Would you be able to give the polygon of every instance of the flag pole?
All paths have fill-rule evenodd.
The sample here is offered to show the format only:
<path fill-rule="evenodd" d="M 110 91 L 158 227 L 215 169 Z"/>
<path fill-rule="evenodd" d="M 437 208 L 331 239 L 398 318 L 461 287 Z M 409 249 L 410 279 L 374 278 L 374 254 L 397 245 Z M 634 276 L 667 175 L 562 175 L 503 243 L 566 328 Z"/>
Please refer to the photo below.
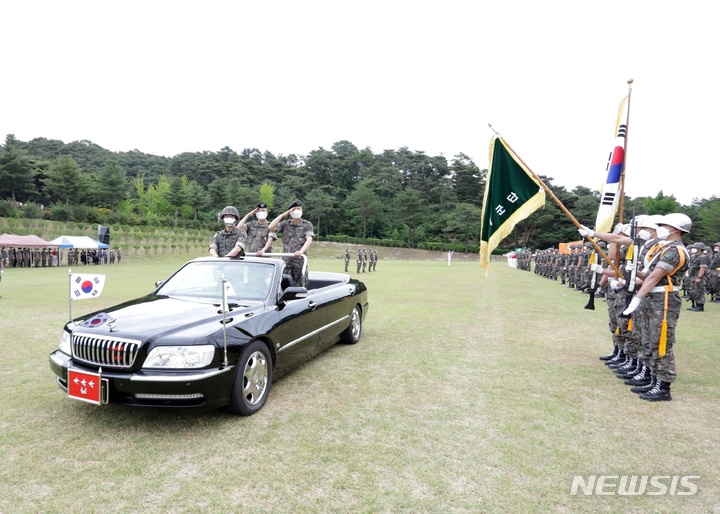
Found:
<path fill-rule="evenodd" d="M 502 141 L 506 146 L 523 165 L 543 188 L 546 192 L 573 223 L 579 230 L 582 229 L 582 226 L 562 203 L 546 185 L 522 159 L 508 143 L 503 137 Z M 619 269 L 609 258 L 606 254 L 590 236 L 585 236 L 595 249 L 606 261 L 613 269 L 618 277 L 622 277 L 622 274 Z M 497 136 L 502 138 L 498 132 L 488 123 L 489 127 Z"/>
<path fill-rule="evenodd" d="M 72 319 L 72 272 L 70 268 L 68 268 L 68 291 L 69 299 L 68 297 L 69 303 L 69 320 L 71 323 Z"/>
<path fill-rule="evenodd" d="M 624 156 L 623 161 L 623 165 L 621 173 L 620 188 L 620 195 L 618 211 L 618 222 L 622 224 L 624 212 L 624 200 L 625 168 L 627 161 L 627 143 L 629 136 L 630 105 L 630 98 L 631 96 L 633 79 L 631 78 L 627 80 L 628 85 L 627 106 L 626 105 L 627 113 L 626 134 L 624 140 L 624 146 L 623 150 Z"/>

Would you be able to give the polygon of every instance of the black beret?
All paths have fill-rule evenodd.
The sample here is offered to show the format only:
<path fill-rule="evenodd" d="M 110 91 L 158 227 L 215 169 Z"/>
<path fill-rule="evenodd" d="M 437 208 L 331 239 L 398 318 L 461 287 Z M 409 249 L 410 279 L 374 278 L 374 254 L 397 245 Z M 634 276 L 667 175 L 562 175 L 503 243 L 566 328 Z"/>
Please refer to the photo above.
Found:
<path fill-rule="evenodd" d="M 298 200 L 294 200 L 290 205 L 288 209 L 290 209 L 294 207 L 300 207 L 302 206 L 302 202 Z"/>
<path fill-rule="evenodd" d="M 257 209 L 266 209 L 268 208 L 266 203 L 262 202 L 260 202 L 254 207 Z"/>

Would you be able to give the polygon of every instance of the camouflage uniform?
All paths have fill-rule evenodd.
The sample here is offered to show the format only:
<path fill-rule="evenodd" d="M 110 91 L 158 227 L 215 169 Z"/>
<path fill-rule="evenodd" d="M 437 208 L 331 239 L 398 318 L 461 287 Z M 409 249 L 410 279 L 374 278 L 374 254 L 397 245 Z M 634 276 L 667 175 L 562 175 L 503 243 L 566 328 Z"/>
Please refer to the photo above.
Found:
<path fill-rule="evenodd" d="M 247 236 L 247 253 L 253 254 L 263 249 L 269 237 L 274 240 L 277 239 L 277 235 L 269 230 L 270 223 L 265 220 L 261 222 L 257 220 L 253 220 L 245 225 L 245 229 Z M 265 252 L 272 253 L 272 245 Z"/>
<path fill-rule="evenodd" d="M 699 244 L 689 245 L 692 248 L 688 270 L 687 278 L 689 281 L 690 299 L 692 303 L 690 310 L 695 310 L 700 311 L 704 310 L 705 298 L 705 290 L 707 282 L 707 277 L 709 265 L 709 261 L 707 257 L 703 252 L 704 245 Z M 699 283 L 696 279 L 700 279 Z"/>
<path fill-rule="evenodd" d="M 344 259 L 344 271 L 347 272 L 348 272 L 348 268 L 350 259 L 350 254 L 349 249 L 347 249 L 345 250 Z"/>
<path fill-rule="evenodd" d="M 367 250 L 365 249 L 363 249 L 362 258 L 362 272 L 364 273 L 366 270 L 367 263 L 368 261 L 368 257 Z"/>
<path fill-rule="evenodd" d="M 711 302 L 720 302 L 720 275 L 719 277 L 720 269 L 720 243 L 716 243 L 714 246 L 714 252 L 712 256 L 709 272 L 709 280 L 711 296 Z"/>
<path fill-rule="evenodd" d="M 640 306 L 642 310 L 642 328 L 641 333 L 644 343 L 651 351 L 649 366 L 658 381 L 670 383 L 675 380 L 676 374 L 674 353 L 675 331 L 682 306 L 682 300 L 678 292 L 680 279 L 688 268 L 688 258 L 684 255 L 686 251 L 681 241 L 674 241 L 665 243 L 656 253 L 650 264 L 648 273 L 659 267 L 668 273 L 647 296 Z M 662 322 L 665 317 L 667 324 L 666 352 L 664 356 L 659 356 L 659 346 Z M 673 286 L 673 291 L 669 292 L 662 290 L 665 285 Z M 667 294 L 667 311 L 666 316 L 664 306 Z"/>
<path fill-rule="evenodd" d="M 314 230 L 313 225 L 309 220 L 301 219 L 297 225 L 293 220 L 284 220 L 279 223 L 278 228 L 278 232 L 282 232 L 283 253 L 293 253 L 302 249 L 308 237 L 314 238 Z M 285 257 L 286 267 L 290 272 L 296 284 L 304 286 L 307 284 L 307 268 L 305 275 L 302 274 L 303 258 Z"/>
<path fill-rule="evenodd" d="M 209 248 L 211 249 L 215 249 L 219 257 L 224 257 L 236 246 L 240 245 L 243 249 L 246 247 L 247 235 L 245 231 L 235 226 L 231 231 L 223 229 L 216 233 Z"/>

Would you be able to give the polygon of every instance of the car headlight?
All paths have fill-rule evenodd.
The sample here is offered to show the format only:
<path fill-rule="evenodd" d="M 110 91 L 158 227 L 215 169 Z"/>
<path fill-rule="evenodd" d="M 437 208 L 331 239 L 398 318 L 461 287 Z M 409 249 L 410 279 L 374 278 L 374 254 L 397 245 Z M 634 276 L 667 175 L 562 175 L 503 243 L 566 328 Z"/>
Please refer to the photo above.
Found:
<path fill-rule="evenodd" d="M 212 345 L 201 345 L 197 346 L 159 346 L 151 350 L 143 365 L 143 368 L 157 368 L 176 369 L 199 368 L 206 367 L 212 362 L 216 348 Z"/>
<path fill-rule="evenodd" d="M 71 334 L 65 330 L 62 331 L 61 339 L 59 343 L 59 350 L 64 353 L 70 356 L 72 355 L 71 344 Z"/>

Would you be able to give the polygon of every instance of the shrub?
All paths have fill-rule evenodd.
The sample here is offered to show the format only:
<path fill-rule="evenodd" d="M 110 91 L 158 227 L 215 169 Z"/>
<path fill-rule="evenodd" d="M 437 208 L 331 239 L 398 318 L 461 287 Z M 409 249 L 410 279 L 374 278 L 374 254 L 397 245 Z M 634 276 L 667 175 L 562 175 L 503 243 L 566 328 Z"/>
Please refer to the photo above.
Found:
<path fill-rule="evenodd" d="M 19 213 L 17 209 L 14 204 L 10 201 L 4 200 L 0 200 L 0 217 L 13 218 L 19 218 Z"/>

